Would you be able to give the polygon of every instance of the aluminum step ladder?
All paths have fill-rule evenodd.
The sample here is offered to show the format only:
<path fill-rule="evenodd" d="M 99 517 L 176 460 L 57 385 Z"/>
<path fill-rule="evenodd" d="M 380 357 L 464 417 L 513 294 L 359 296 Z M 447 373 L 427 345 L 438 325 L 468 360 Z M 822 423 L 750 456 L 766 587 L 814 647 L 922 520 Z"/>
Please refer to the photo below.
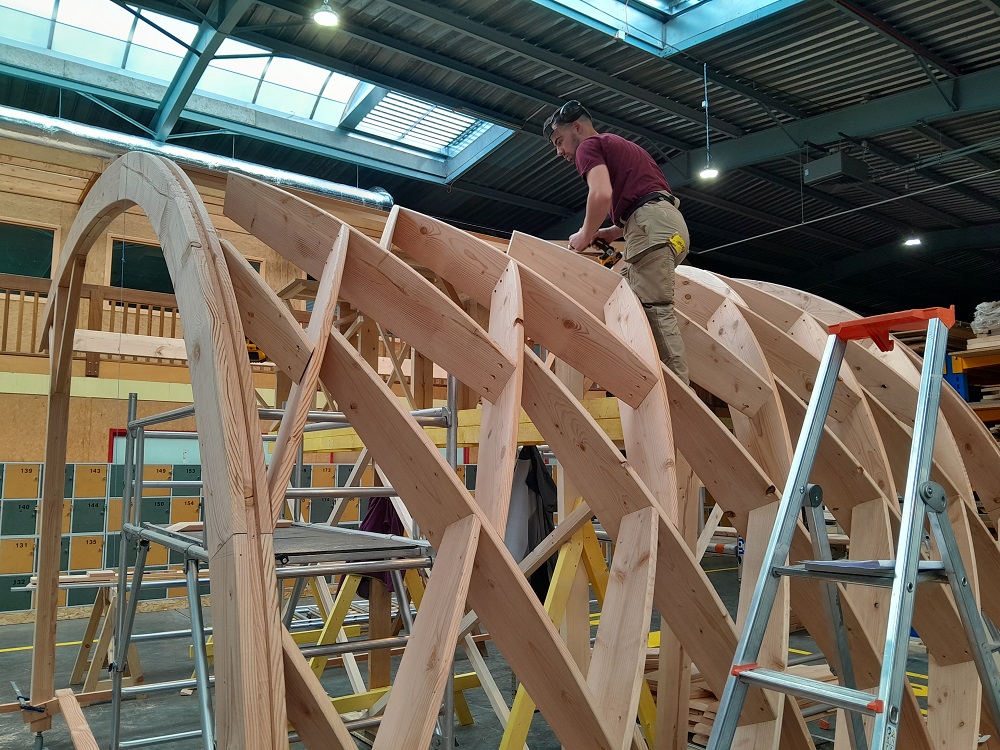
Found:
<path fill-rule="evenodd" d="M 986 699 L 995 721 L 1000 722 L 1000 675 L 993 655 L 1000 647 L 988 636 L 983 617 L 968 585 L 965 569 L 947 511 L 947 500 L 942 486 L 929 482 L 948 332 L 954 320 L 954 307 L 916 310 L 855 320 L 832 326 L 778 510 L 778 514 L 708 744 L 708 750 L 730 750 L 749 688 L 757 687 L 821 702 L 846 710 L 849 720 L 847 728 L 853 750 L 869 750 L 861 715 L 875 716 L 870 750 L 893 750 L 897 743 L 916 584 L 926 581 L 949 582 L 972 650 Z M 883 352 L 893 348 L 889 332 L 927 327 L 927 336 L 895 560 L 833 561 L 826 533 L 821 488 L 808 482 L 848 341 L 871 338 Z M 781 576 L 817 578 L 824 590 L 823 603 L 834 637 L 835 652 L 827 658 L 842 684 L 829 684 L 759 667 L 756 663 Z M 856 688 L 840 603 L 838 582 L 891 587 L 887 633 L 877 694 Z M 807 515 L 816 560 L 789 567 L 786 562 L 801 511 Z M 942 560 L 921 561 L 921 543 L 927 518 Z"/>

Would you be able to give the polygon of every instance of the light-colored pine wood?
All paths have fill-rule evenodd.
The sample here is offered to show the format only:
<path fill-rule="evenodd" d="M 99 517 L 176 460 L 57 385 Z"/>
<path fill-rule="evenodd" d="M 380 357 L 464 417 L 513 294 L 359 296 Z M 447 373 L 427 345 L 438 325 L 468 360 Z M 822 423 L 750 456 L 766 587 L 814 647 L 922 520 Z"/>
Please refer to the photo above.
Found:
<path fill-rule="evenodd" d="M 578 254 L 564 246 L 515 231 L 512 235 L 508 248 L 508 255 L 531 269 L 563 291 L 597 317 L 603 319 L 605 305 L 621 282 L 621 276 L 605 268 L 588 257 Z"/>
<path fill-rule="evenodd" d="M 659 507 L 630 467 L 589 415 L 534 354 L 526 351 L 523 406 L 558 455 L 563 455 L 561 465 L 578 477 L 587 492 L 590 504 L 609 533 L 616 539 L 621 518 L 634 511 L 650 506 Z M 713 587 L 672 524 L 661 514 L 658 542 L 656 603 L 659 611 L 668 616 L 671 627 L 715 689 L 722 690 L 735 648 L 736 637 L 735 628 Z M 769 708 L 751 694 L 748 704 L 748 716 L 771 718 Z M 712 626 L 695 631 L 694 622 L 710 622 Z"/>
<path fill-rule="evenodd" d="M 452 664 L 455 645 L 468 591 L 480 530 L 480 519 L 471 515 L 445 528 L 437 552 L 437 557 L 411 637 L 398 670 L 393 688 L 394 698 L 390 699 L 374 745 L 375 750 L 399 750 L 422 747 L 429 744 Z M 446 716 L 445 721 L 452 721 L 452 716 Z"/>
<path fill-rule="evenodd" d="M 644 647 L 648 637 L 652 607 L 657 537 L 656 509 L 649 507 L 623 517 L 618 538 L 618 549 L 612 561 L 609 584 L 603 606 L 587 682 L 595 694 L 599 707 L 603 711 L 613 737 L 618 739 L 620 749 L 624 750 L 631 745 L 632 731 L 637 711 L 645 661 Z"/>
<path fill-rule="evenodd" d="M 288 719 L 308 750 L 325 750 L 330 747 L 336 750 L 356 750 L 356 744 L 332 704 L 327 694 L 309 668 L 298 647 L 286 629 L 282 628 L 282 664 L 288 699 Z"/>
<path fill-rule="evenodd" d="M 769 397 L 770 386 L 762 376 L 731 351 L 715 336 L 692 320 L 684 309 L 678 308 L 676 312 L 685 347 L 685 353 L 692 379 L 699 385 L 714 394 L 720 395 L 734 408 L 749 416 L 755 414 Z"/>
<path fill-rule="evenodd" d="M 219 745 L 246 748 L 272 748 L 286 741 L 285 699 L 281 663 L 277 599 L 273 579 L 273 553 L 269 504 L 264 502 L 265 474 L 252 379 L 235 296 L 217 236 L 193 185 L 179 168 L 158 156 L 130 153 L 112 163 L 92 187 L 67 238 L 52 284 L 50 309 L 59 307 L 59 295 L 67 295 L 66 305 L 76 305 L 78 288 L 70 290 L 74 268 L 80 268 L 94 241 L 126 206 L 135 203 L 152 221 L 174 284 L 179 308 L 183 310 L 186 347 L 191 357 L 192 387 L 199 407 L 198 424 L 204 467 L 207 524 L 206 545 L 212 557 L 211 574 L 215 590 L 229 592 L 212 610 L 220 634 L 215 651 Z M 51 354 L 55 368 L 68 365 L 75 315 L 70 319 L 51 318 L 55 338 Z M 50 452 L 47 476 L 60 479 L 66 452 Z M 33 690 L 49 691 L 42 661 L 32 680 Z M 66 410 L 60 407 L 60 418 L 49 425 L 50 436 L 66 433 Z M 261 690 L 242 690 L 252 674 L 263 685 Z M 39 621 L 45 626 L 47 618 L 42 611 L 54 613 L 54 600 L 40 608 Z M 48 559 L 58 562 L 58 539 L 53 538 Z M 44 637 L 37 658 L 44 661 L 47 650 Z M 58 387 L 52 404 L 60 405 Z"/>
<path fill-rule="evenodd" d="M 98 750 L 98 745 L 80 706 L 71 690 L 67 689 L 59 689 L 55 693 L 61 711 L 66 720 L 70 733 L 72 743 L 75 750 Z"/>
<path fill-rule="evenodd" d="M 221 180 L 200 177 L 208 209 L 184 172 L 157 156 L 130 155 L 111 164 L 88 190 L 53 277 L 42 337 L 53 359 L 45 496 L 60 500 L 43 506 L 33 700 L 47 712 L 24 717 L 36 729 L 46 729 L 57 703 L 52 690 L 56 566 L 61 523 L 60 433 L 65 434 L 72 341 L 94 350 L 101 335 L 74 337 L 82 270 L 89 248 L 128 205 L 131 216 L 150 215 L 178 292 L 207 470 L 206 528 L 215 603 L 219 746 L 255 749 L 284 746 L 287 714 L 311 747 L 354 745 L 319 684 L 280 628 L 273 564 L 271 500 L 289 463 L 281 457 L 268 487 L 244 334 L 249 335 L 275 361 L 284 383 L 303 382 L 295 396 L 285 391 L 292 418 L 279 436 L 278 458 L 292 453 L 299 433 L 295 426 L 320 385 L 354 421 L 378 472 L 404 493 L 400 505 L 438 545 L 449 528 L 477 526 L 478 540 L 456 574 L 469 591 L 422 611 L 447 632 L 443 641 L 416 634 L 400 675 L 406 684 L 432 684 L 425 700 L 391 704 L 381 745 L 409 750 L 411 733 L 424 745 L 444 670 L 433 649 L 466 634 L 478 615 L 566 748 L 643 748 L 633 716 L 652 740 L 653 703 L 643 680 L 636 699 L 633 666 L 643 662 L 642 632 L 653 568 L 652 598 L 664 615 L 659 671 L 662 728 L 687 729 L 681 706 L 685 645 L 714 690 L 721 688 L 737 633 L 699 567 L 685 523 L 691 503 L 675 478 L 673 442 L 752 548 L 758 548 L 788 465 L 790 439 L 800 425 L 826 336 L 822 324 L 853 317 L 835 304 L 778 285 L 729 280 L 692 267 L 678 269 L 676 301 L 694 379 L 730 405 L 733 432 L 656 360 L 643 315 L 618 275 L 556 245 L 517 234 L 504 250 L 436 220 L 399 208 L 350 230 L 343 221 L 361 220 L 358 210 L 324 201 L 319 206 L 244 178 L 234 178 L 225 197 Z M 849 532 L 851 557 L 882 557 L 899 514 L 895 499 L 907 453 L 918 374 L 912 354 L 852 343 L 814 472 L 838 521 Z M 923 721 L 911 688 L 904 693 L 902 743 L 917 750 L 975 741 L 977 731 L 996 734 L 989 717 L 979 718 L 978 686 L 953 604 L 942 587 L 930 586 L 918 601 L 915 623 L 930 651 L 930 723 Z M 980 566 L 1000 565 L 1000 549 L 976 513 L 974 489 L 989 512 L 1000 517 L 1000 451 L 972 412 L 946 387 L 931 472 L 951 496 L 961 544 Z M 406 376 L 396 337 L 417 348 L 408 405 L 432 405 L 434 362 L 485 395 L 480 466 L 487 466 L 476 502 L 377 375 L 379 336 L 392 350 L 385 363 L 392 384 Z M 521 400 L 533 423 L 533 439 L 548 442 L 559 456 L 566 498 L 587 497 L 535 554 L 516 567 L 500 540 Z M 245 225 L 312 276 L 316 310 L 309 332 L 234 251 L 219 240 L 210 219 L 241 236 Z M 554 591 L 566 602 L 564 615 L 586 624 L 588 579 L 605 611 L 592 666 L 587 627 L 575 628 L 565 644 L 523 576 L 569 537 L 583 541 Z M 847 587 L 842 600 L 859 684 L 872 684 L 879 674 L 880 592 Z M 782 749 L 810 747 L 796 702 L 773 703 L 752 692 L 737 747 L 776 747 L 780 717 Z M 576 384 L 608 388 L 624 401 L 612 430 L 629 455 L 627 461 L 555 373 L 576 368 Z M 124 322 L 117 346 L 152 357 L 161 337 L 177 334 L 142 303 Z M 655 555 L 639 575 L 609 576 L 589 520 L 594 511 L 617 544 L 615 575 L 644 551 L 629 537 L 655 535 Z M 823 649 L 830 639 L 816 588 L 792 582 L 790 604 Z M 71 174 L 0 160 L 0 178 L 78 191 Z M 346 336 L 331 330 L 337 286 L 329 255 L 339 235 L 343 260 L 341 294 Z M 10 324 L 24 336 L 37 332 L 38 295 L 23 303 Z M 1000 582 L 978 576 L 983 611 L 1000 621 Z M 500 304 L 489 317 L 471 314 L 520 285 L 524 306 Z M 791 549 L 792 561 L 812 554 L 800 524 Z M 699 737 L 710 732 L 711 712 L 703 709 L 690 725 Z M 525 335 L 549 349 L 545 364 L 522 346 Z M 379 711 L 392 694 L 381 689 L 362 708 Z M 489 697 L 500 717 L 508 710 L 497 690 Z M 779 641 L 767 642 L 772 661 L 785 657 Z M 651 523 L 630 530 L 635 514 L 648 515 Z M 419 273 L 394 252 L 424 264 Z"/>
<path fill-rule="evenodd" d="M 698 559 L 703 558 L 706 551 L 711 542 L 711 540 L 723 517 L 724 513 L 720 505 L 716 504 L 713 508 L 698 538 L 695 550 L 695 554 Z"/>
<path fill-rule="evenodd" d="M 267 471 L 268 491 L 273 516 L 276 521 L 281 515 L 285 505 L 286 489 L 298 455 L 298 451 L 309 411 L 314 407 L 319 377 L 320 368 L 335 314 L 337 297 L 347 252 L 348 233 L 343 229 L 337 236 L 323 270 L 310 321 L 306 330 L 306 335 L 312 345 L 309 362 L 299 382 L 293 384 L 276 439 L 274 453 Z"/>
<path fill-rule="evenodd" d="M 188 360 L 184 339 L 128 334 L 108 331 L 78 330 L 74 332 L 73 351 L 80 352 L 166 359 Z"/>
<path fill-rule="evenodd" d="M 286 304 L 271 289 L 256 271 L 230 243 L 223 242 L 222 247 L 235 294 L 245 333 L 278 367 L 282 375 L 287 376 L 293 384 L 300 382 L 310 357 L 312 344 Z M 279 393 L 276 408 L 280 408 L 288 397 Z"/>
<path fill-rule="evenodd" d="M 242 176 L 230 174 L 227 188 L 226 213 L 258 238 L 270 245 L 312 276 L 320 278 L 333 239 L 343 229 L 350 237 L 339 295 L 363 312 L 368 314 L 436 362 L 453 361 L 451 372 L 490 401 L 495 401 L 515 367 L 485 332 L 439 290 L 427 282 L 411 267 L 335 217 L 284 191 Z M 463 358 L 450 357 L 448 351 L 455 348 L 463 351 Z"/>
<path fill-rule="evenodd" d="M 522 266 L 520 276 L 523 291 L 525 334 L 534 341 L 557 353 L 559 358 L 611 391 L 628 403 L 636 407 L 655 382 L 655 376 L 633 351 L 621 345 L 598 318 L 540 275 Z M 420 263 L 430 268 L 481 304 L 489 307 L 493 287 L 507 266 L 508 256 L 490 245 L 439 221 L 401 208 L 394 233 L 396 243 Z"/>
<path fill-rule="evenodd" d="M 480 438 L 476 492 L 476 499 L 499 534 L 505 534 L 511 494 L 511 483 L 517 459 L 517 429 L 520 412 L 524 343 L 523 308 L 518 268 L 514 262 L 510 262 L 494 288 L 490 310 L 489 334 L 516 365 L 516 372 L 507 382 L 496 403 L 484 402 Z"/>
<path fill-rule="evenodd" d="M 613 744 L 596 712 L 590 692 L 529 585 L 475 503 L 441 455 L 374 372 L 360 360 L 357 353 L 337 332 L 332 332 L 320 377 L 343 407 L 373 453 L 384 457 L 380 464 L 403 500 L 410 498 L 415 518 L 433 543 L 439 542 L 444 529 L 451 523 L 475 513 L 483 524 L 468 600 L 485 624 L 509 664 L 532 694 L 538 695 L 538 705 L 561 741 L 578 748 L 611 748 Z M 511 620 L 509 612 L 520 612 L 519 620 Z M 420 500 L 434 497 L 433 503 Z"/>
<path fill-rule="evenodd" d="M 40 507 L 37 582 L 34 606 L 36 611 L 32 657 L 31 698 L 33 705 L 39 705 L 54 697 L 56 619 L 64 489 L 63 467 L 66 462 L 71 378 L 72 374 L 71 351 L 73 331 L 79 307 L 80 292 L 86 258 L 78 255 L 73 261 L 63 284 L 59 277 L 54 277 L 47 307 L 53 314 L 53 322 L 49 338 L 50 364 L 50 380 L 46 428 L 45 463 L 49 470 L 44 474 Z M 51 728 L 51 719 L 45 718 L 31 723 L 32 731 L 39 732 Z"/>
<path fill-rule="evenodd" d="M 544 603 L 544 609 L 551 619 L 554 626 L 561 627 L 566 616 L 569 603 L 573 593 L 574 583 L 581 566 L 581 556 L 583 549 L 583 536 L 578 532 L 570 541 L 561 547 L 553 572 Z M 499 750 L 512 750 L 523 746 L 527 738 L 536 704 L 522 684 L 516 691 L 510 712 L 504 727 L 504 733 L 499 746 Z"/>

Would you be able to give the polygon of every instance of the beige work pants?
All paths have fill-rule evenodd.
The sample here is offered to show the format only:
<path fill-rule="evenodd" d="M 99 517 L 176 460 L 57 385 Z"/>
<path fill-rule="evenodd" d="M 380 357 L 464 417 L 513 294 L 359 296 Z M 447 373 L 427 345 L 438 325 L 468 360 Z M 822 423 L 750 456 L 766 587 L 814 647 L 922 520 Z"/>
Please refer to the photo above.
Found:
<path fill-rule="evenodd" d="M 686 384 L 690 382 L 684 347 L 674 308 L 675 267 L 687 256 L 689 248 L 689 231 L 679 210 L 669 199 L 642 206 L 634 212 L 625 225 L 625 264 L 621 273 L 641 303 L 648 318 L 660 359 Z"/>

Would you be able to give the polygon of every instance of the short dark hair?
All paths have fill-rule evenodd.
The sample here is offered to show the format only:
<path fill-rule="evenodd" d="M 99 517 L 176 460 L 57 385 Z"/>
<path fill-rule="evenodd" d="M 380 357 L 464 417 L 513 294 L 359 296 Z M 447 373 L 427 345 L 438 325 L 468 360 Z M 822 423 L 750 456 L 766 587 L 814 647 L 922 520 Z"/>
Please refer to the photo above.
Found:
<path fill-rule="evenodd" d="M 566 125 L 581 119 L 591 120 L 590 114 L 580 101 L 574 99 L 566 102 L 557 110 L 553 114 L 549 116 L 543 125 L 543 135 L 548 139 L 550 139 L 555 128 Z"/>

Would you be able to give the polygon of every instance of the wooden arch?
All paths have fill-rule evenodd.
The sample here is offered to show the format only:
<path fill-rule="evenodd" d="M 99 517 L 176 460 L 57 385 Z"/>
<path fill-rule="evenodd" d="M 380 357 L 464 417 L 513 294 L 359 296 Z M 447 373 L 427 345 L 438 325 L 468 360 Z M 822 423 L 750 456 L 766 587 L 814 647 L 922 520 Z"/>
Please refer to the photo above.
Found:
<path fill-rule="evenodd" d="M 702 569 L 683 529 L 693 471 L 748 538 L 747 575 L 753 575 L 770 528 L 825 337 L 823 324 L 851 313 L 798 291 L 681 268 L 676 303 L 694 381 L 730 405 L 732 431 L 658 361 L 645 316 L 620 276 L 532 236 L 514 235 L 506 253 L 445 223 L 396 207 L 378 244 L 305 200 L 248 178 L 230 175 L 224 213 L 321 283 L 312 316 L 305 331 L 235 249 L 220 241 L 192 184 L 175 165 L 159 157 L 131 153 L 112 164 L 92 188 L 69 235 L 51 291 L 49 313 L 52 370 L 42 522 L 32 701 L 44 706 L 53 696 L 54 623 L 71 347 L 86 254 L 95 238 L 125 209 L 136 204 L 149 216 L 160 240 L 182 310 L 205 472 L 206 510 L 216 633 L 218 745 L 235 749 L 283 748 L 289 721 L 310 748 L 354 748 L 350 736 L 278 618 L 271 539 L 308 409 L 319 383 L 334 397 L 439 554 L 391 694 L 375 747 L 402 750 L 427 747 L 451 663 L 445 658 L 472 617 L 479 617 L 563 744 L 576 750 L 623 750 L 638 743 L 634 720 L 644 698 L 643 668 L 651 607 L 659 610 L 674 674 L 672 694 L 661 684 L 660 727 L 670 724 L 666 703 L 685 701 L 684 662 L 689 656 L 713 690 L 721 692 L 736 644 L 738 630 Z M 554 550 L 595 514 L 618 544 L 589 670 L 579 667 L 503 544 L 519 417 L 522 407 L 584 492 L 584 503 L 565 519 L 547 545 Z M 916 391 L 912 360 L 851 344 L 815 469 L 839 523 L 850 532 L 852 556 L 889 557 L 906 443 Z M 336 300 L 344 299 L 453 374 L 483 397 L 479 477 L 474 498 L 381 379 L 332 324 Z M 932 656 L 934 709 L 925 722 L 911 690 L 904 705 L 903 741 L 912 748 L 971 747 L 982 723 L 968 651 L 951 600 L 939 587 L 918 606 L 917 627 Z M 1000 451 L 971 413 L 946 392 L 934 470 L 950 492 L 968 554 L 982 565 L 1000 564 L 1000 549 L 974 510 L 973 488 L 995 520 L 1000 513 Z M 265 468 L 244 337 L 250 336 L 295 383 L 271 465 Z M 735 748 L 811 748 L 811 740 L 795 702 L 752 691 Z M 526 343 L 530 339 L 618 396 L 627 458 Z M 879 673 L 882 594 L 847 588 L 842 599 L 859 681 L 872 685 Z M 783 595 L 822 647 L 830 641 L 816 589 L 796 580 Z M 395 246 L 491 311 L 486 330 L 391 250 Z M 764 660 L 780 667 L 787 657 L 787 606 L 771 622 Z M 1000 623 L 1000 583 L 983 576 L 977 583 L 986 613 Z M 808 533 L 799 526 L 791 558 L 811 557 Z M 660 735 L 656 750 L 674 741 Z"/>

